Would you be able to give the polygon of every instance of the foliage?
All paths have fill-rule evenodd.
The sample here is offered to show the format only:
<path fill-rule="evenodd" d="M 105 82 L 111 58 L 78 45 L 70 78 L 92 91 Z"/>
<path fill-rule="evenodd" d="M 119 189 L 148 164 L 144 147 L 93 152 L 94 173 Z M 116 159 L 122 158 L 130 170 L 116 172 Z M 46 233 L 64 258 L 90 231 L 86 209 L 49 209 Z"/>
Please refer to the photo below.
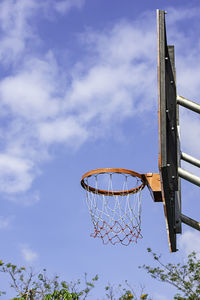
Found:
<path fill-rule="evenodd" d="M 37 300 L 41 299 L 46 300 L 54 300 L 58 299 L 65 300 L 76 300 L 80 299 L 85 299 L 94 287 L 95 283 L 98 279 L 97 275 L 89 281 L 87 279 L 87 274 L 85 274 L 85 288 L 80 288 L 81 283 L 80 279 L 75 282 L 68 283 L 65 281 L 60 281 L 59 276 L 55 276 L 53 279 L 49 279 L 46 273 L 46 268 L 39 274 L 34 274 L 32 270 L 27 271 L 25 267 L 18 267 L 10 263 L 5 264 L 0 260 L 0 272 L 6 273 L 10 276 L 11 282 L 10 287 L 14 289 L 18 296 L 11 300 Z M 0 296 L 5 294 L 5 292 L 1 291 Z"/>
<path fill-rule="evenodd" d="M 125 281 L 125 285 L 119 284 L 117 288 L 116 288 L 112 285 L 108 284 L 105 288 L 106 292 L 106 295 L 107 299 L 114 300 L 118 299 L 119 300 L 134 300 L 141 299 L 146 300 L 150 300 L 152 299 L 148 298 L 148 294 L 143 294 L 144 288 L 141 288 L 141 294 L 139 298 L 137 296 L 133 289 L 130 285 L 126 279 Z M 116 298 L 115 296 L 117 293 L 118 297 Z"/>
<path fill-rule="evenodd" d="M 85 274 L 84 281 L 83 283 L 79 280 L 72 282 L 61 281 L 58 275 L 51 279 L 49 278 L 45 269 L 39 274 L 34 274 L 32 270 L 28 270 L 24 267 L 18 267 L 10 263 L 3 263 L 0 259 L 0 273 L 8 274 L 11 281 L 10 287 L 14 289 L 16 293 L 16 297 L 11 300 L 85 300 L 94 288 L 98 279 L 97 275 L 89 280 L 87 278 L 87 274 Z M 160 281 L 165 282 L 175 287 L 179 292 L 174 296 L 174 300 L 196 300 L 200 299 L 200 261 L 197 257 L 197 253 L 193 252 L 189 255 L 185 264 L 179 264 L 181 263 L 174 264 L 170 263 L 166 264 L 162 262 L 161 257 L 148 248 L 148 252 L 152 254 L 154 260 L 158 263 L 158 267 L 153 267 L 144 265 L 139 268 L 144 268 L 151 276 L 151 277 Z M 148 294 L 145 294 L 143 288 L 141 288 L 141 295 L 138 297 L 131 286 L 130 286 L 126 280 L 124 285 L 118 285 L 116 289 L 114 285 L 108 284 L 105 288 L 105 295 L 106 299 L 115 300 L 138 300 L 136 299 L 150 300 Z M 0 291 L 0 296 L 5 295 L 5 291 Z"/>
<path fill-rule="evenodd" d="M 147 251 L 151 253 L 154 259 L 160 266 L 154 268 L 149 266 L 143 265 L 142 267 L 150 274 L 152 278 L 156 279 L 162 282 L 165 282 L 175 287 L 180 292 L 174 296 L 174 299 L 179 300 L 196 300 L 200 299 L 200 261 L 197 257 L 197 254 L 194 252 L 188 255 L 187 261 L 184 265 L 179 263 L 175 264 L 169 263 L 165 265 L 161 260 L 161 256 L 154 253 L 152 251 L 149 247 Z"/>
<path fill-rule="evenodd" d="M 16 297 L 10 300 L 85 300 L 88 296 L 91 291 L 95 288 L 95 284 L 98 280 L 98 275 L 88 281 L 86 273 L 84 279 L 84 283 L 83 285 L 79 279 L 75 282 L 68 283 L 60 280 L 59 276 L 55 276 L 52 280 L 47 275 L 46 269 L 43 269 L 42 273 L 36 274 L 33 273 L 32 269 L 28 270 L 24 267 L 18 267 L 10 263 L 3 263 L 0 259 L 0 273 L 8 274 L 11 281 L 10 287 L 14 289 L 16 293 Z M 148 300 L 148 294 L 143 294 L 138 298 L 126 280 L 125 282 L 125 287 L 119 284 L 117 291 L 110 284 L 105 287 L 105 293 L 106 299 L 115 300 L 134 300 L 141 299 Z M 0 296 L 5 295 L 5 291 L 0 292 Z"/>

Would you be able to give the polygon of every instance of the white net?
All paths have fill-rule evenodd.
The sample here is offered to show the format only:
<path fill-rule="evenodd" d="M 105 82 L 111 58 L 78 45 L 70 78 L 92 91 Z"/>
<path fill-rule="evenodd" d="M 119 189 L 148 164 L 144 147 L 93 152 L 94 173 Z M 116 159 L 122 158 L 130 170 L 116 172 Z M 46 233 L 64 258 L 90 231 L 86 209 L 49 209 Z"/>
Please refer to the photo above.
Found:
<path fill-rule="evenodd" d="M 102 174 L 95 174 L 86 178 L 85 181 L 87 187 L 86 190 L 87 195 L 86 200 L 94 228 L 94 232 L 90 236 L 101 238 L 104 244 L 109 244 L 107 243 L 115 244 L 120 243 L 124 245 L 128 245 L 132 242 L 137 242 L 138 239 L 142 238 L 141 231 L 141 190 L 143 189 L 142 180 L 136 176 L 133 176 L 128 174 L 107 172 Z M 134 193 L 127 193 L 127 190 L 130 190 L 136 188 Z M 99 190 L 108 191 L 107 196 L 105 192 L 102 194 L 98 192 Z M 121 191 L 120 195 L 116 195 L 116 191 Z M 88 187 L 94 187 L 94 192 Z"/>

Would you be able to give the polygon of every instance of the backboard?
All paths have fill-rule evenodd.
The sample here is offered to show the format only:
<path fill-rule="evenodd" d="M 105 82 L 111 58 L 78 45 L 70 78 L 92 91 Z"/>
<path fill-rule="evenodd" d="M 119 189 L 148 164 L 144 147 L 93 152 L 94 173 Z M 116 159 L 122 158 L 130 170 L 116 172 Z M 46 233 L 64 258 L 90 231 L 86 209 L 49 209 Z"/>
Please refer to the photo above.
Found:
<path fill-rule="evenodd" d="M 176 234 L 181 233 L 180 206 L 180 181 L 178 177 L 178 169 L 180 157 L 178 130 L 178 110 L 176 96 L 176 80 L 175 67 L 174 46 L 168 46 L 167 43 L 165 19 L 165 11 L 161 10 L 157 10 L 157 22 L 158 44 L 158 93 L 159 115 L 159 168 L 161 180 L 161 187 L 168 235 L 170 251 L 173 252 L 177 251 L 176 240 Z"/>

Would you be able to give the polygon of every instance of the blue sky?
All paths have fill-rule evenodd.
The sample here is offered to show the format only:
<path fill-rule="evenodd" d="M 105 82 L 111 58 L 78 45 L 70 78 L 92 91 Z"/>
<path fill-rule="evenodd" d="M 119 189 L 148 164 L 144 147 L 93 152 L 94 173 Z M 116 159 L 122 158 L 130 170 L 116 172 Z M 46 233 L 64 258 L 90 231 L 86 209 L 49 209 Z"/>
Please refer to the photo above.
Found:
<path fill-rule="evenodd" d="M 46 267 L 50 274 L 58 274 L 67 280 L 74 280 L 80 277 L 86 272 L 90 275 L 99 274 L 98 295 L 93 295 L 90 299 L 102 299 L 103 287 L 108 281 L 117 284 L 127 279 L 137 290 L 142 283 L 155 300 L 164 300 L 172 298 L 174 291 L 162 284 L 151 280 L 138 266 L 152 262 L 146 251 L 147 246 L 162 254 L 164 261 L 183 261 L 187 253 L 192 250 L 200 251 L 199 233 L 183 225 L 183 233 L 178 239 L 178 252 L 173 254 L 169 253 L 163 208 L 161 203 L 154 204 L 147 189 L 143 191 L 142 214 L 142 233 L 144 238 L 134 245 L 128 247 L 118 246 L 104 246 L 100 240 L 91 238 L 92 226 L 85 201 L 85 194 L 80 185 L 80 178 L 86 171 L 104 167 L 121 167 L 143 173 L 150 172 L 158 172 L 158 151 L 156 27 L 156 9 L 166 9 L 168 44 L 174 44 L 176 53 L 177 81 L 178 94 L 198 102 L 200 97 L 199 92 L 200 58 L 199 18 L 200 8 L 199 1 L 170 1 L 68 0 L 59 1 L 13 0 L 5 0 L 0 2 L 0 61 L 1 65 L 0 78 L 1 134 L 0 155 L 0 232 L 1 240 L 0 251 L 2 259 L 22 265 L 32 265 L 36 270 Z M 181 108 L 181 145 L 183 151 L 198 158 L 200 142 L 199 116 Z M 199 216 L 199 189 L 191 184 L 182 182 L 182 191 L 183 213 L 198 220 Z M 197 168 L 182 164 L 185 168 L 199 175 Z"/>

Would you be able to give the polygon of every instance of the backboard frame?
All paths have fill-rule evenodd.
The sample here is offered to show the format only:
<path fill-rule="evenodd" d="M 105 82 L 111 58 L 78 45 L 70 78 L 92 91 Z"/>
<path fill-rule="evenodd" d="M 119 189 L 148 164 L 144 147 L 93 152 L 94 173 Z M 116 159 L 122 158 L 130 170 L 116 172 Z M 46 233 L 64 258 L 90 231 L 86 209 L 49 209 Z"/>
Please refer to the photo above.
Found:
<path fill-rule="evenodd" d="M 159 168 L 161 180 L 161 185 L 165 216 L 168 236 L 170 251 L 173 252 L 177 251 L 176 240 L 176 234 L 181 232 L 180 203 L 180 181 L 178 175 L 178 170 L 180 153 L 179 149 L 180 147 L 177 128 L 179 115 L 178 114 L 177 105 L 176 80 L 175 61 L 174 46 L 168 46 L 167 41 L 165 19 L 165 11 L 161 10 L 157 10 L 157 29 L 158 37 L 157 41 L 158 47 L 158 95 L 159 117 Z"/>

